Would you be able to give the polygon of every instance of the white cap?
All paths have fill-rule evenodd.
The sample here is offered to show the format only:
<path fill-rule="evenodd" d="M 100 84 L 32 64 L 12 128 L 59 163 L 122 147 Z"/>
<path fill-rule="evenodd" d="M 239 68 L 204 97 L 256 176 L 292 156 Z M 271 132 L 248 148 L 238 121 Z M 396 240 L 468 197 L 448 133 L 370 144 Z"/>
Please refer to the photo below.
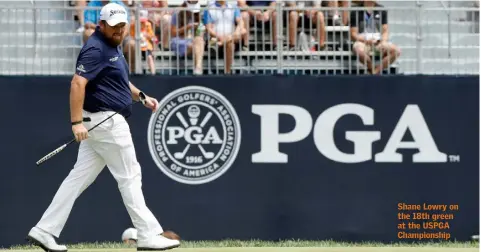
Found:
<path fill-rule="evenodd" d="M 137 240 L 137 230 L 134 228 L 129 228 L 125 230 L 122 235 L 122 241 L 129 240 Z"/>
<path fill-rule="evenodd" d="M 128 23 L 127 12 L 124 7 L 116 3 L 109 3 L 102 8 L 100 14 L 100 20 L 105 20 L 108 24 L 110 26 L 114 26 L 120 23 Z"/>
<path fill-rule="evenodd" d="M 193 4 L 188 2 L 188 0 L 185 1 L 187 5 L 187 10 L 191 12 L 196 13 L 200 12 L 201 6 L 199 1 L 196 2 L 198 3 Z"/>

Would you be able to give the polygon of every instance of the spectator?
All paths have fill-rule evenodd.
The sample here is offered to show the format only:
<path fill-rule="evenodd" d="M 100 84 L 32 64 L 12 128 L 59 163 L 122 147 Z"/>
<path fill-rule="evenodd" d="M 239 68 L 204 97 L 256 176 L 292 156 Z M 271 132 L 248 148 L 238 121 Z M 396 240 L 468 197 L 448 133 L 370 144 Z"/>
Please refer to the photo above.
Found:
<path fill-rule="evenodd" d="M 236 48 L 235 47 L 246 34 L 246 30 L 244 27 L 239 8 L 230 4 L 224 0 L 222 1 L 215 1 L 215 3 L 210 4 L 208 9 L 204 11 L 203 22 L 205 23 L 208 34 L 218 46 L 224 48 L 223 52 L 226 60 L 225 65 L 225 73 L 230 74 L 233 61 L 233 55 Z"/>
<path fill-rule="evenodd" d="M 248 37 L 250 30 L 251 23 L 259 27 L 261 27 L 268 22 L 271 21 L 271 25 L 268 26 L 272 36 L 273 49 L 277 51 L 277 31 L 276 27 L 278 20 L 278 16 L 275 10 L 276 1 L 261 1 L 241 0 L 238 1 L 240 7 L 244 8 L 253 7 L 269 7 L 264 11 L 257 9 L 247 9 L 247 11 L 243 11 L 242 15 L 246 28 L 246 33 L 247 35 L 245 41 L 248 41 Z M 299 15 L 297 11 L 291 10 L 288 15 L 282 15 L 281 18 L 283 18 L 283 23 L 287 22 L 288 30 L 289 48 L 285 48 L 287 49 L 294 50 L 296 42 L 298 19 L 299 21 Z M 295 1 L 287 1 L 286 4 L 289 7 L 296 7 Z"/>
<path fill-rule="evenodd" d="M 169 50 L 169 42 L 171 38 L 170 36 L 171 32 L 170 27 L 171 29 L 171 23 L 173 11 L 171 10 L 164 10 L 159 13 L 158 18 L 159 21 L 155 21 L 158 22 L 158 26 L 161 27 L 162 45 L 165 50 Z M 160 6 L 158 7 L 165 8 L 169 8 L 167 0 L 162 0 L 164 1 L 160 1 Z"/>
<path fill-rule="evenodd" d="M 161 2 L 163 3 L 167 1 L 161 0 L 162 1 L 154 0 L 141 0 L 139 2 L 143 8 L 148 9 L 148 19 L 154 24 L 160 20 L 159 13 L 159 11 L 155 10 L 150 9 L 152 8 L 159 8 L 161 4 Z"/>
<path fill-rule="evenodd" d="M 203 72 L 203 68 L 202 63 L 205 45 L 203 26 L 201 23 L 200 4 L 197 0 L 189 0 L 184 2 L 181 6 L 184 10 L 174 13 L 172 17 L 171 28 L 171 32 L 172 36 L 170 48 L 177 55 L 181 56 L 194 55 L 194 75 L 201 75 Z"/>
<path fill-rule="evenodd" d="M 289 48 L 285 48 L 292 51 L 295 50 L 297 33 L 298 23 L 299 19 L 299 15 L 298 11 L 294 10 L 290 10 L 289 12 L 288 10 L 288 15 L 284 15 L 280 18 L 283 18 L 283 24 L 284 22 L 285 24 L 287 20 L 288 32 L 288 38 Z M 278 20 L 277 17 L 278 16 L 276 12 L 273 12 L 273 19 L 272 17 L 273 23 L 273 37 L 276 42 L 274 45 L 278 44 L 277 43 L 277 34 L 276 24 Z M 296 7 L 296 2 L 299 2 L 297 1 L 290 1 L 286 2 L 286 7 Z M 276 50 L 275 46 L 273 50 Z"/>
<path fill-rule="evenodd" d="M 170 32 L 171 27 L 171 23 L 173 11 L 168 9 L 168 0 L 142 0 L 142 4 L 144 8 L 166 8 L 162 10 L 149 10 L 149 18 L 154 26 L 154 30 L 160 34 L 161 40 L 161 48 L 165 50 L 169 50 L 169 45 L 171 30 Z"/>
<path fill-rule="evenodd" d="M 368 73 L 377 74 L 394 62 L 400 55 L 400 51 L 398 47 L 388 41 L 389 32 L 387 10 L 372 10 L 373 7 L 384 7 L 373 0 L 365 0 L 361 5 L 366 8 L 363 10 L 351 12 L 350 21 L 350 27 L 351 37 L 354 42 L 353 49 L 355 53 L 359 58 L 360 62 L 366 65 Z M 382 63 L 375 67 L 373 60 L 374 56 L 381 56 Z"/>
<path fill-rule="evenodd" d="M 238 7 L 243 8 L 242 12 L 241 14 L 246 31 L 246 34 L 243 38 L 243 50 L 248 50 L 248 45 L 251 25 L 254 25 L 258 27 L 261 27 L 268 22 L 270 22 L 271 20 L 272 14 L 275 10 L 276 1 L 266 1 L 238 0 Z M 272 30 L 272 43 L 276 46 L 276 40 L 275 27 L 272 22 L 272 28 L 268 27 L 268 30 Z M 260 10 L 261 6 L 267 9 Z M 253 7 L 257 9 L 254 9 L 248 7 Z"/>
<path fill-rule="evenodd" d="M 347 10 L 342 11 L 342 19 L 340 14 L 339 13 L 339 7 L 349 7 L 349 0 L 330 0 L 326 2 L 327 7 L 331 8 L 329 12 L 332 21 L 332 25 L 340 25 L 342 24 L 347 25 L 349 21 L 349 11 Z"/>
<path fill-rule="evenodd" d="M 72 3 L 76 6 L 77 12 L 77 17 L 80 24 L 80 27 L 75 31 L 82 34 L 85 30 L 84 15 L 84 9 L 86 5 L 87 7 L 87 0 L 78 0 L 76 1 L 72 1 L 75 3 Z"/>
<path fill-rule="evenodd" d="M 91 0 L 86 7 L 97 7 L 97 9 L 91 9 L 85 10 L 84 14 L 85 18 L 84 22 L 85 24 L 85 29 L 83 34 L 83 38 L 84 42 L 86 41 L 95 30 L 100 18 L 100 9 L 104 6 L 109 3 L 116 3 L 124 7 L 127 12 L 128 19 L 131 20 L 129 12 L 125 5 L 123 1 L 113 0 Z M 125 57 L 129 65 L 131 71 L 135 70 L 135 40 L 129 37 L 129 29 L 125 29 L 125 37 L 122 46 Z"/>
<path fill-rule="evenodd" d="M 83 41 L 85 42 L 95 30 L 96 27 L 99 21 L 100 15 L 100 8 L 111 2 L 119 4 L 125 8 L 125 6 L 122 1 L 110 0 L 112 1 L 98 0 L 92 0 L 88 3 L 87 7 L 97 7 L 97 9 L 88 9 L 84 11 L 84 24 Z"/>
<path fill-rule="evenodd" d="M 153 76 L 156 73 L 153 55 L 152 53 L 154 46 L 157 40 L 153 31 L 152 25 L 148 19 L 148 10 L 139 10 L 140 22 L 140 35 L 141 41 L 140 48 L 141 46 L 142 57 L 146 59 Z M 136 33 L 135 26 L 135 22 L 131 22 L 130 26 L 130 37 L 135 39 Z"/>
<path fill-rule="evenodd" d="M 325 21 L 323 13 L 320 9 L 321 5 L 321 0 L 316 0 L 312 1 L 296 1 L 298 7 L 303 8 L 309 8 L 301 11 L 304 15 L 303 16 L 304 20 L 301 20 L 301 24 L 306 28 L 316 27 L 318 38 L 318 50 L 324 50 L 325 46 L 325 39 L 326 35 L 325 28 Z"/>

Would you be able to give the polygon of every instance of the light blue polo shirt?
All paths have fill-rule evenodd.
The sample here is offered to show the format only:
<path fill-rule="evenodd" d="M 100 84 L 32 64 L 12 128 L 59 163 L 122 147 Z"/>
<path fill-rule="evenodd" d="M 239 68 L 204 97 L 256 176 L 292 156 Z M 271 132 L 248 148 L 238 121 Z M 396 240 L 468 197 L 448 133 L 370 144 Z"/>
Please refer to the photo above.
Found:
<path fill-rule="evenodd" d="M 236 19 L 241 17 L 240 11 L 238 7 L 230 3 L 226 3 L 225 6 L 222 6 L 216 2 L 209 5 L 208 9 L 204 11 L 203 16 L 203 24 L 209 24 L 213 23 L 216 34 L 221 35 L 227 35 L 231 34 L 235 31 L 236 23 Z"/>

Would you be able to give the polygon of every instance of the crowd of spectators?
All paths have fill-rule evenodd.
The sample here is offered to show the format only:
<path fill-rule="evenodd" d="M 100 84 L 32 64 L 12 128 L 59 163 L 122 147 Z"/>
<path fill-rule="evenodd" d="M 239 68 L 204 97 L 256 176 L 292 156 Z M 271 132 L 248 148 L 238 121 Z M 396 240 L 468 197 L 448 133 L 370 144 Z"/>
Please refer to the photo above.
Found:
<path fill-rule="evenodd" d="M 115 2 L 128 7 L 140 4 L 142 8 L 139 12 L 140 20 L 140 46 L 143 60 L 147 62 L 151 74 L 155 74 L 155 61 L 153 55 L 154 50 L 169 51 L 180 57 L 192 57 L 194 61 L 194 74 L 203 74 L 202 63 L 205 52 L 214 52 L 217 56 L 225 59 L 225 73 L 231 73 L 234 51 L 251 51 L 251 30 L 255 27 L 262 31 L 270 34 L 270 50 L 278 50 L 277 24 L 281 20 L 286 31 L 287 45 L 281 49 L 285 51 L 299 51 L 298 31 L 301 26 L 305 30 L 311 30 L 310 34 L 316 34 L 314 46 L 309 50 L 316 51 L 328 51 L 334 49 L 326 46 L 326 25 L 335 26 L 349 26 L 350 37 L 352 44 L 352 50 L 370 74 L 377 74 L 383 69 L 387 69 L 400 55 L 400 49 L 389 41 L 388 15 L 386 11 L 371 10 L 370 7 L 383 7 L 374 0 L 290 1 L 282 1 L 288 10 L 281 14 L 277 14 L 276 1 L 253 1 L 249 0 L 227 1 L 208 1 L 206 6 L 201 6 L 198 0 L 185 0 L 179 5 L 171 6 L 168 0 L 121 1 L 117 0 L 104 1 L 100 0 L 75 1 L 79 23 L 78 32 L 82 33 L 84 41 L 93 33 L 99 18 L 99 10 L 84 9 L 84 7 L 100 7 L 110 2 Z M 131 25 L 123 45 L 123 50 L 132 71 L 135 67 L 135 52 L 137 32 L 135 28 L 135 8 L 131 8 L 130 17 Z M 349 11 L 336 8 L 353 6 L 364 6 L 363 10 Z M 375 65 L 374 57 L 379 58 L 380 65 Z M 323 10 L 324 6 L 330 7 Z"/>

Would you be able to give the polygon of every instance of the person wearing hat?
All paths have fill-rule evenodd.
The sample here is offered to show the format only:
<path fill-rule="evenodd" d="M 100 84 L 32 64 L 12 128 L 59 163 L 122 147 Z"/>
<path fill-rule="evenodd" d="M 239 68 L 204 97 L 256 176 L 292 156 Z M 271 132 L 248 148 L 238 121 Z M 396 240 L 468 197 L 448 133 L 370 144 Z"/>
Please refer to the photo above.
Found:
<path fill-rule="evenodd" d="M 189 0 L 184 2 L 181 6 L 183 9 L 173 14 L 171 24 L 171 32 L 172 36 L 170 46 L 170 50 L 174 52 L 177 55 L 182 57 L 194 55 L 194 75 L 201 75 L 203 72 L 203 68 L 202 63 L 204 52 L 205 43 L 204 38 L 203 23 L 202 25 L 200 11 L 201 7 L 198 0 Z"/>
<path fill-rule="evenodd" d="M 71 81 L 70 92 L 70 116 L 72 131 L 76 141 L 80 143 L 76 163 L 57 191 L 52 201 L 40 220 L 29 232 L 27 238 L 31 243 L 40 247 L 46 251 L 63 252 L 67 251 L 67 247 L 63 245 L 58 245 L 54 238 L 59 236 L 65 225 L 76 200 L 95 180 L 106 165 L 117 182 L 122 199 L 133 224 L 138 231 L 137 250 L 164 250 L 180 246 L 179 240 L 173 240 L 157 234 L 163 233 L 163 229 L 153 214 L 147 206 L 142 192 L 141 167 L 137 160 L 128 122 L 124 119 L 132 113 L 132 102 L 142 100 L 145 107 L 155 112 L 158 106 L 158 101 L 142 92 L 129 81 L 128 66 L 120 48 L 125 36 L 128 25 L 128 19 L 127 10 L 121 5 L 114 3 L 110 3 L 101 8 L 99 25 L 82 48 L 77 59 L 76 70 Z M 99 123 L 99 126 L 89 132 L 86 128 L 92 128 Z"/>
<path fill-rule="evenodd" d="M 90 36 L 95 30 L 98 23 L 100 19 L 100 7 L 102 7 L 106 5 L 111 2 L 111 3 L 115 3 L 125 7 L 124 3 L 122 1 L 114 0 L 92 0 L 88 3 L 87 7 L 98 7 L 98 9 L 88 9 L 84 11 L 84 18 L 83 22 L 84 26 L 83 33 L 83 38 L 84 44 Z"/>

